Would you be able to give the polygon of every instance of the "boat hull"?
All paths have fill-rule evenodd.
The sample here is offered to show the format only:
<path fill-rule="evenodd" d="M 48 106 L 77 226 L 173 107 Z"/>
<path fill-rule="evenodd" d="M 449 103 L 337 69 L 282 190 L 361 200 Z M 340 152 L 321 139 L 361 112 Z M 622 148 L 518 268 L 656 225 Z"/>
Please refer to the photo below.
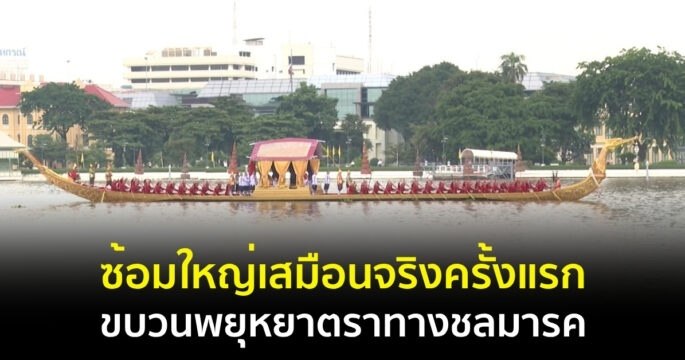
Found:
<path fill-rule="evenodd" d="M 591 178 L 578 183 L 551 191 L 529 192 L 495 193 L 417 194 L 310 194 L 307 188 L 293 189 L 256 189 L 254 193 L 248 196 L 234 195 L 203 195 L 157 194 L 113 191 L 100 187 L 93 187 L 73 182 L 49 169 L 44 169 L 44 174 L 50 183 L 70 193 L 93 202 L 239 202 L 270 201 L 460 201 L 477 200 L 488 201 L 572 201 L 581 199 L 595 190 L 599 184 L 593 182 Z"/>
<path fill-rule="evenodd" d="M 47 181 L 68 192 L 93 202 L 241 202 L 270 201 L 517 201 L 521 202 L 538 201 L 574 201 L 582 199 L 597 189 L 605 177 L 606 157 L 607 152 L 621 145 L 632 143 L 636 138 L 628 139 L 613 139 L 607 143 L 593 164 L 587 177 L 579 182 L 552 190 L 536 192 L 465 193 L 443 194 L 327 194 L 318 193 L 312 195 L 307 188 L 290 189 L 286 188 L 257 188 L 253 194 L 248 196 L 234 195 L 196 195 L 162 194 L 112 191 L 101 187 L 93 187 L 74 182 L 58 174 L 46 167 L 32 154 L 27 150 L 22 151 L 33 163 L 45 177 Z"/>

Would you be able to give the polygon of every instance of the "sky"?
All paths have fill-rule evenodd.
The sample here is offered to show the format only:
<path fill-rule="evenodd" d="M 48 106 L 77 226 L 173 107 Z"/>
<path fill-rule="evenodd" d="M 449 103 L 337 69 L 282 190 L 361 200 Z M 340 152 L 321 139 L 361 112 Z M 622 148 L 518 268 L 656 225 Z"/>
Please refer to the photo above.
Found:
<path fill-rule="evenodd" d="M 500 56 L 512 52 L 524 56 L 529 71 L 577 75 L 579 62 L 593 61 L 619 55 L 622 48 L 645 47 L 656 51 L 658 46 L 685 54 L 685 39 L 682 28 L 682 7 L 678 1 L 668 0 L 638 1 L 566 0 L 446 0 L 336 0 L 235 0 L 237 11 L 237 39 L 263 37 L 273 43 L 310 43 L 323 46 L 334 45 L 338 54 L 368 58 L 369 40 L 369 7 L 372 14 L 372 66 L 375 71 L 404 76 L 425 66 L 447 61 L 465 70 L 496 71 L 500 61 Z M 211 46 L 222 52 L 230 49 L 233 37 L 233 0 L 128 0 L 106 1 L 80 0 L 4 0 L 0 6 L 3 30 L 0 34 L 0 49 L 24 48 L 32 72 L 45 75 L 47 81 L 62 81 L 76 78 L 117 86 L 125 83 L 123 62 L 125 58 L 144 56 L 147 51 L 180 46 Z"/>

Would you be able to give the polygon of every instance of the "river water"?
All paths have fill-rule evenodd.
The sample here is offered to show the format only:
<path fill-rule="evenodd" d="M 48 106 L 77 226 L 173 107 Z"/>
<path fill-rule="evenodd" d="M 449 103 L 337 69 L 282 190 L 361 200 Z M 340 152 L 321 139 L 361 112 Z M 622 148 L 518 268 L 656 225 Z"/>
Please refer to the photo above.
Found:
<path fill-rule="evenodd" d="M 551 252 L 570 251 L 602 252 L 616 246 L 637 251 L 642 247 L 672 247 L 683 249 L 685 229 L 685 178 L 655 178 L 649 179 L 607 179 L 599 190 L 578 202 L 509 203 L 487 202 L 389 202 L 199 203 L 92 204 L 48 184 L 12 182 L 0 183 L 0 231 L 4 241 L 23 248 L 23 242 L 48 244 L 44 237 L 70 233 L 63 240 L 91 239 L 91 243 L 78 243 L 78 247 L 116 240 L 140 242 L 147 247 L 158 241 L 171 241 L 181 243 L 208 242 L 227 245 L 257 241 L 269 247 L 287 248 L 292 245 L 332 247 L 339 251 L 361 254 L 394 247 L 399 251 L 433 250 L 465 243 L 472 247 L 475 241 L 495 242 L 498 249 L 514 253 L 537 252 L 545 248 Z"/>
<path fill-rule="evenodd" d="M 110 346 L 99 333 L 100 313 L 115 311 L 136 312 L 204 312 L 255 311 L 259 313 L 298 311 L 396 311 L 401 312 L 462 311 L 469 306 L 475 311 L 500 312 L 579 312 L 586 317 L 588 336 L 578 344 L 643 344 L 644 339 L 674 338 L 679 335 L 652 331 L 682 316 L 685 245 L 685 178 L 632 179 L 607 179 L 598 191 L 578 202 L 395 202 L 153 203 L 91 204 L 46 183 L 0 183 L 0 273 L 4 293 L 14 295 L 2 297 L 5 316 L 21 316 L 10 321 L 13 327 L 28 327 L 27 318 L 40 323 L 45 310 L 53 320 L 52 327 L 43 327 L 46 336 L 60 335 L 63 324 L 73 324 L 78 330 L 63 333 L 66 342 L 71 334 Z M 244 298 L 217 291 L 181 292 L 173 296 L 168 292 L 112 292 L 102 288 L 100 263 L 180 263 L 175 251 L 182 246 L 193 249 L 196 263 L 268 263 L 293 262 L 310 252 L 319 252 L 319 263 L 395 263 L 397 256 L 416 256 L 418 263 L 477 263 L 480 241 L 493 246 L 492 254 L 499 263 L 578 263 L 585 267 L 586 288 L 548 292 L 538 290 L 479 292 L 471 290 L 389 292 L 373 291 L 310 291 L 263 292 Z M 126 247 L 125 253 L 114 253 L 109 245 L 114 241 Z M 451 348 L 458 345 L 455 339 L 444 338 L 444 344 Z M 248 243 L 256 244 L 254 252 L 248 251 Z M 218 342 L 219 348 L 226 348 L 225 342 Z M 350 344 L 342 340 L 332 345 Z M 135 307 L 145 302 L 147 308 Z"/>

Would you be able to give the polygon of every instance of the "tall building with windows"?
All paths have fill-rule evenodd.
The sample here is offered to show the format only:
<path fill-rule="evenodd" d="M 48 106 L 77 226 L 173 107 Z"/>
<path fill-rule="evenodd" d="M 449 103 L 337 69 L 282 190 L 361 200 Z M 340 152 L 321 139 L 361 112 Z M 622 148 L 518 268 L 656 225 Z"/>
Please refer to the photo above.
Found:
<path fill-rule="evenodd" d="M 211 47 L 184 47 L 166 48 L 159 51 L 151 51 L 143 56 L 124 59 L 124 65 L 127 69 L 123 77 L 129 81 L 132 90 L 161 90 L 187 92 L 202 89 L 209 81 L 236 80 L 274 79 L 304 78 L 320 75 L 360 74 L 364 68 L 364 59 L 336 54 L 335 47 L 316 46 L 311 44 L 296 44 L 276 45 L 270 44 L 263 38 L 251 38 L 244 40 L 240 48 L 228 54 L 222 54 Z"/>
<path fill-rule="evenodd" d="M 176 47 L 174 48 L 165 48 L 160 51 L 150 51 L 145 56 L 126 59 L 123 65 L 129 69 L 124 74 L 124 78 L 130 81 L 133 89 L 158 90 L 175 90 L 200 89 L 208 82 L 214 80 L 222 80 L 257 79 L 257 64 L 250 51 L 242 50 L 230 55 L 223 55 L 218 53 L 211 47 Z"/>

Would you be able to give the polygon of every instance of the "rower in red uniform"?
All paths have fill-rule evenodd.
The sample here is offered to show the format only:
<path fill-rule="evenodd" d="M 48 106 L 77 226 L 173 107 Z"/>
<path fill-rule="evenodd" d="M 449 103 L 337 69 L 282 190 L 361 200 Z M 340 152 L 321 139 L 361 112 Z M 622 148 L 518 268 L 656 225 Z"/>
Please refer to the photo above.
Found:
<path fill-rule="evenodd" d="M 186 195 L 187 187 L 185 181 L 182 181 L 178 188 L 177 193 L 180 195 Z"/>
<path fill-rule="evenodd" d="M 208 194 L 210 190 L 208 181 L 205 181 L 202 186 L 201 190 L 201 194 L 203 195 L 207 195 Z"/>
<path fill-rule="evenodd" d="M 388 180 L 385 186 L 385 188 L 383 192 L 383 194 L 392 194 L 395 189 L 394 188 L 392 181 Z"/>
<path fill-rule="evenodd" d="M 78 168 L 76 164 L 74 164 L 72 168 L 68 173 L 68 176 L 73 182 L 78 183 L 80 182 L 80 176 L 78 172 Z"/>
<path fill-rule="evenodd" d="M 396 191 L 397 194 L 404 194 L 406 187 L 406 183 L 403 178 L 398 184 Z"/>
<path fill-rule="evenodd" d="M 190 186 L 189 191 L 190 195 L 199 195 L 199 190 L 200 192 L 199 186 L 197 182 L 192 182 L 194 183 Z"/>
<path fill-rule="evenodd" d="M 366 180 L 363 180 L 360 186 L 360 193 L 365 195 L 368 194 L 369 194 L 369 188 L 368 184 Z"/>
<path fill-rule="evenodd" d="M 418 181 L 415 178 L 412 182 L 410 192 L 412 194 L 418 194 L 420 193 L 422 189 L 419 185 Z"/>
<path fill-rule="evenodd" d="M 373 194 L 379 194 L 381 191 L 381 186 L 379 182 L 377 181 L 375 181 L 373 188 Z"/>
<path fill-rule="evenodd" d="M 444 194 L 448 192 L 448 190 L 445 185 L 444 181 L 440 181 L 436 190 L 436 194 Z"/>
<path fill-rule="evenodd" d="M 432 180 L 428 180 L 425 185 L 422 191 L 423 194 L 432 194 L 433 188 Z"/>

